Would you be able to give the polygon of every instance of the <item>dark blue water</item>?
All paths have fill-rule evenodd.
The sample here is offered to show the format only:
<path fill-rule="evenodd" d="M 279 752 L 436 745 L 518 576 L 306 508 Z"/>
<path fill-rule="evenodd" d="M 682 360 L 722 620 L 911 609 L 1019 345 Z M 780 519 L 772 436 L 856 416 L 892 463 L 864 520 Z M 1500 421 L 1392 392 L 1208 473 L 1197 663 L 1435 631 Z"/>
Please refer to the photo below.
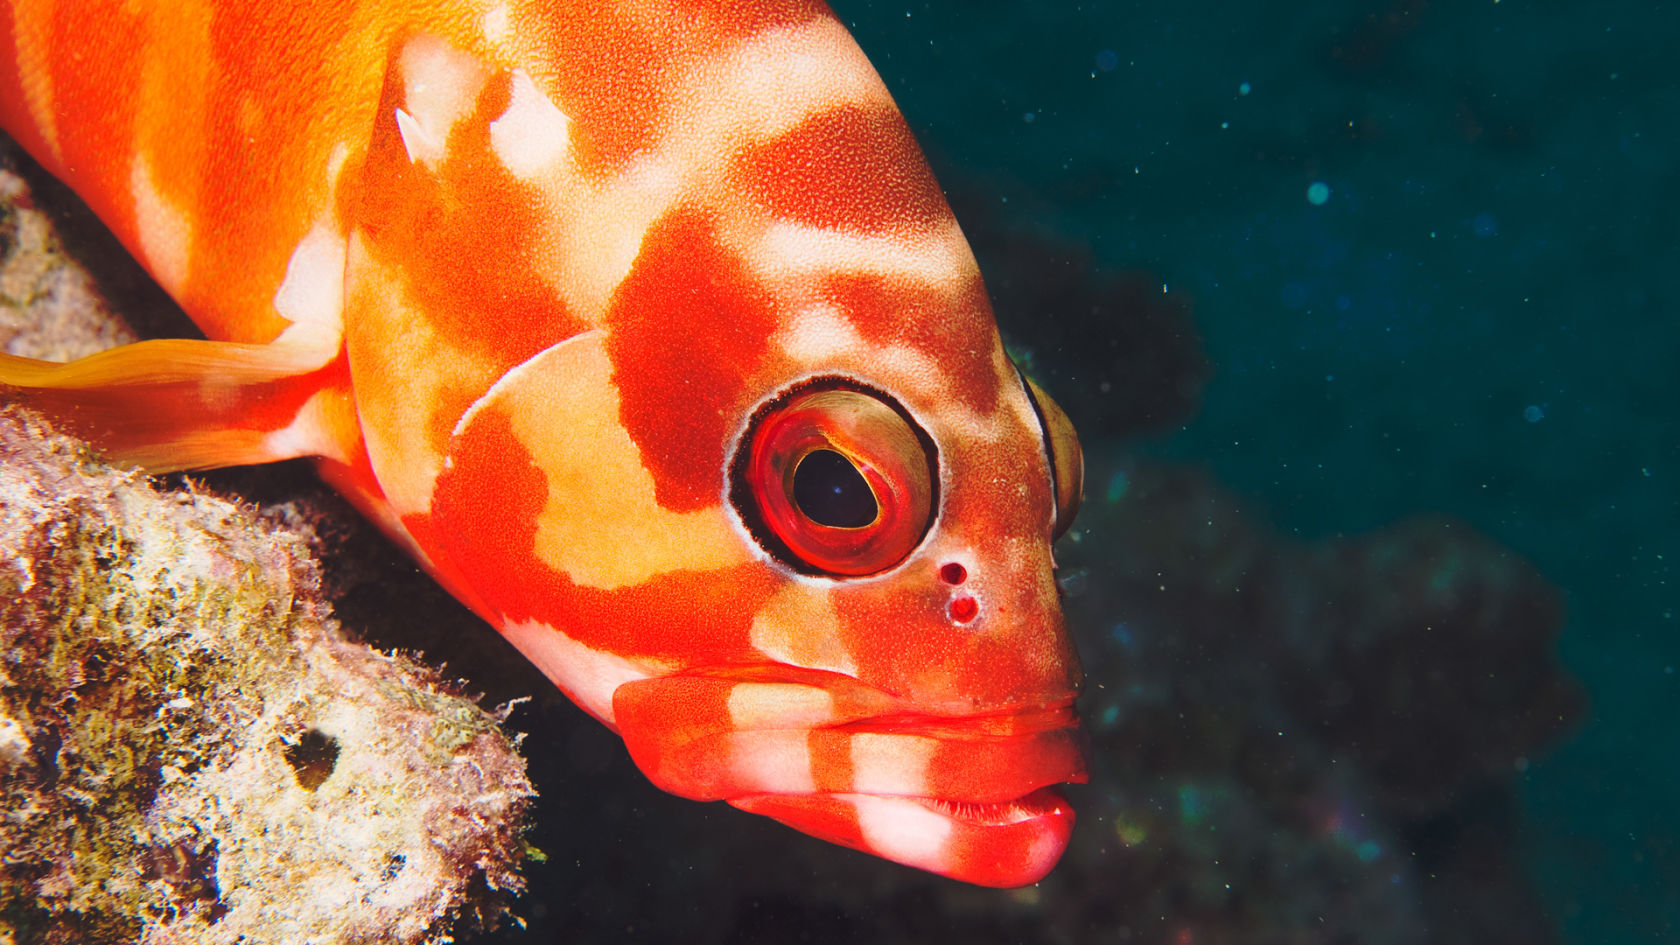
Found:
<path fill-rule="evenodd" d="M 1649 2 L 1300 2 L 1281 5 L 1192 0 L 1180 3 L 837 3 L 922 137 L 963 216 L 1088 248 L 1096 265 L 1143 272 L 1185 307 L 1211 372 L 1196 409 L 1162 429 L 1085 432 L 1099 472 L 1135 456 L 1201 468 L 1269 525 L 1306 541 L 1355 534 L 1419 514 L 1449 515 L 1535 565 L 1568 607 L 1559 652 L 1589 700 L 1565 734 L 1509 773 L 1517 801 L 1511 835 L 1549 925 L 1567 942 L 1680 941 L 1680 618 L 1680 422 L 1680 89 L 1672 53 L 1680 34 L 1680 5 Z M 1055 368 L 1070 412 L 1106 410 L 1091 362 L 1079 356 L 1113 321 L 1043 330 L 1039 312 L 999 311 L 1010 337 Z"/>

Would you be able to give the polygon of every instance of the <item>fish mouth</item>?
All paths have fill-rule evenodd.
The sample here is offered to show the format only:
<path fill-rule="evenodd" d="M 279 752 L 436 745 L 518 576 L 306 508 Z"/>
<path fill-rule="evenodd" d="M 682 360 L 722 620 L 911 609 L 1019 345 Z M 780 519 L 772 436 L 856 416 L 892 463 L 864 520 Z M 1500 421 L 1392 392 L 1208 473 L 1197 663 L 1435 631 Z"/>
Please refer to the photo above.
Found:
<path fill-rule="evenodd" d="M 977 714 L 938 714 L 910 707 L 849 677 L 799 671 L 799 677 L 690 674 L 627 682 L 614 695 L 615 721 L 637 765 L 662 789 L 698 800 L 718 800 L 771 818 L 813 836 L 962 881 L 1008 888 L 1037 882 L 1066 849 L 1075 818 L 1072 808 L 1053 785 L 1086 781 L 1086 745 L 1071 706 L 1071 693 L 1049 705 L 1031 705 Z"/>
<path fill-rule="evenodd" d="M 1044 786 L 1010 801 L 981 804 L 949 801 L 937 798 L 855 794 L 761 795 L 729 799 L 732 806 L 769 817 L 810 835 L 957 880 L 987 887 L 1010 888 L 1036 883 L 1056 865 L 1068 845 L 1075 820 L 1074 811 L 1057 789 Z"/>

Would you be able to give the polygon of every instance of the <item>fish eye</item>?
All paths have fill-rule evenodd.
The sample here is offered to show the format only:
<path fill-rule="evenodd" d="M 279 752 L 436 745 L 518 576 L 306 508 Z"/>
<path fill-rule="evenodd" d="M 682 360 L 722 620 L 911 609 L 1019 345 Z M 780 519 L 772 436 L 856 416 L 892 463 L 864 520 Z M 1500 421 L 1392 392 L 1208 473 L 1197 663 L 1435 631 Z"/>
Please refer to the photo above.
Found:
<path fill-rule="evenodd" d="M 899 405 L 883 394 L 837 378 L 807 382 L 776 398 L 756 413 L 732 465 L 731 501 L 756 539 L 773 556 L 802 573 L 849 577 L 864 576 L 888 569 L 906 558 L 930 529 L 936 506 L 936 451 L 931 440 Z"/>
<path fill-rule="evenodd" d="M 1016 368 L 1043 431 L 1044 448 L 1049 461 L 1055 506 L 1052 540 L 1061 536 L 1072 525 L 1082 501 L 1084 468 L 1082 450 L 1072 423 L 1056 402 L 1040 387 Z"/>
<path fill-rule="evenodd" d="M 792 494 L 796 507 L 810 520 L 824 526 L 839 528 L 863 528 L 873 523 L 879 516 L 880 506 L 862 473 L 841 453 L 828 449 L 814 449 L 804 455 L 795 466 L 792 485 Z"/>

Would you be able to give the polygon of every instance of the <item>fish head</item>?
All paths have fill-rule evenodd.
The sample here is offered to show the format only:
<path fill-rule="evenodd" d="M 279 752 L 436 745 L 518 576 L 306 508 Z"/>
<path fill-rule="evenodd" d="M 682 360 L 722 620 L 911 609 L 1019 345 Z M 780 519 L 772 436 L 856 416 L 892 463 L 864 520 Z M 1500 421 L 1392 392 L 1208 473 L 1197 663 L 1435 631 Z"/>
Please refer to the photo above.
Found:
<path fill-rule="evenodd" d="M 839 48 L 862 91 L 800 105 L 779 128 L 729 131 L 698 151 L 673 131 L 666 150 L 628 150 L 609 168 L 586 110 L 520 72 L 497 72 L 438 44 L 418 43 L 401 57 L 417 64 L 389 83 L 367 177 L 362 226 L 351 240 L 351 365 L 378 484 L 431 571 L 494 625 L 580 706 L 620 732 L 635 763 L 660 787 L 687 798 L 724 801 L 822 838 L 965 881 L 1004 887 L 1037 881 L 1066 848 L 1074 813 L 1053 785 L 1085 780 L 1084 751 L 1072 705 L 1081 677 L 1059 606 L 1051 544 L 1078 506 L 1079 445 L 1060 409 L 1017 371 L 1004 349 L 972 254 L 898 112 L 838 24 L 821 22 L 810 55 Z M 508 138 L 508 122 L 536 115 L 554 134 Z M 713 134 L 715 108 L 695 111 L 693 135 Z"/>
<path fill-rule="evenodd" d="M 566 339 L 511 372 L 465 414 L 452 437 L 432 503 L 443 560 L 508 637 L 582 706 L 621 732 L 635 762 L 658 786 L 685 797 L 729 802 L 819 837 L 962 880 L 1002 887 L 1034 882 L 1055 863 L 1068 841 L 1074 813 L 1053 785 L 1085 780 L 1084 750 L 1072 706 L 1081 675 L 1059 608 L 1051 545 L 1078 505 L 1079 446 L 1059 408 L 1008 361 L 988 317 L 965 375 L 956 343 L 948 359 L 877 350 L 849 336 L 836 351 L 790 353 L 776 328 L 739 375 L 678 356 L 653 360 L 638 320 Z"/>

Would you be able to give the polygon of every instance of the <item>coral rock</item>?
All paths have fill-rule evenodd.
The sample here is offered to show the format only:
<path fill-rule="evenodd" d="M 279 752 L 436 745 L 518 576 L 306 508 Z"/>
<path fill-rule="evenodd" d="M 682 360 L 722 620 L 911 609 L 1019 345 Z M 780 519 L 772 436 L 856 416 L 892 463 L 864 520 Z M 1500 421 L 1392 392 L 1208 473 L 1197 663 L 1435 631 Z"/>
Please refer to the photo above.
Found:
<path fill-rule="evenodd" d="M 346 640 L 320 596 L 317 572 L 300 536 L 244 507 L 193 490 L 159 491 L 138 475 L 102 466 L 80 446 L 16 411 L 0 412 L 0 659 L 0 942 L 443 942 L 461 920 L 495 920 L 522 883 L 515 869 L 528 852 L 521 833 L 531 792 L 523 761 L 490 715 L 449 688 L 432 670 Z"/>

